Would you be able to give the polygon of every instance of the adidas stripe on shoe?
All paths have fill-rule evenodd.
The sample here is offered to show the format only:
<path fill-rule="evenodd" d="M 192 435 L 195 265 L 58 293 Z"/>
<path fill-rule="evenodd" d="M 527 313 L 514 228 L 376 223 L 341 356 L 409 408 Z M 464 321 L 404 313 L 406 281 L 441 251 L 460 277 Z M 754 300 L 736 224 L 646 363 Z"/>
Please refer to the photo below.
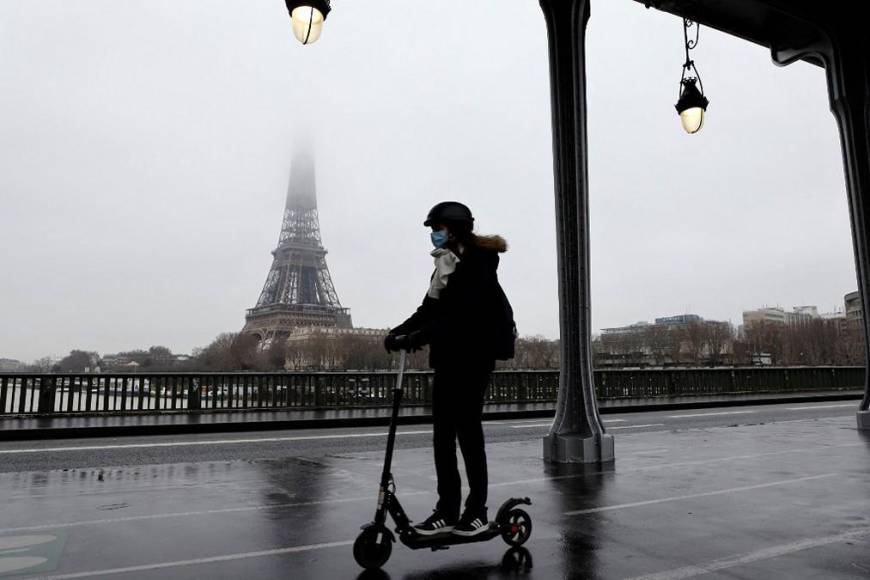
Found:
<path fill-rule="evenodd" d="M 453 531 L 455 526 L 455 519 L 451 519 L 436 511 L 428 518 L 423 522 L 414 526 L 414 530 L 419 534 L 425 536 L 446 533 Z"/>
<path fill-rule="evenodd" d="M 489 523 L 485 518 L 478 517 L 471 520 L 460 521 L 453 529 L 453 534 L 466 537 L 474 536 L 487 531 L 490 528 Z"/>

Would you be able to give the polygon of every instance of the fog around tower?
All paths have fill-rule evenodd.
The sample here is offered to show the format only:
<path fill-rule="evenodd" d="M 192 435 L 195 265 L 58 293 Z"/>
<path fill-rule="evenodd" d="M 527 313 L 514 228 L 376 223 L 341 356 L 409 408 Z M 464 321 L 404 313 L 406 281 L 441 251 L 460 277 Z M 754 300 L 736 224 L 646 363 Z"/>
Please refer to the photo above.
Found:
<path fill-rule="evenodd" d="M 221 331 L 239 331 L 261 291 L 278 237 L 294 156 L 307 150 L 312 156 L 322 239 L 337 294 L 358 327 L 392 327 L 413 311 L 425 292 L 432 266 L 425 214 L 436 202 L 454 198 L 472 207 L 481 233 L 504 235 L 510 246 L 499 271 L 523 335 L 558 336 L 557 279 L 546 30 L 535 0 L 417 3 L 380 0 L 336 3 L 318 43 L 303 48 L 293 37 L 283 3 L 209 1 L 3 0 L 0 8 L 0 356 L 26 360 L 79 348 L 107 353 L 160 344 L 182 353 L 206 344 Z M 592 246 L 593 325 L 597 329 L 686 312 L 739 324 L 742 310 L 767 305 L 814 305 L 832 311 L 856 285 L 840 148 L 821 69 L 802 63 L 781 69 L 771 64 L 767 50 L 703 27 L 695 57 L 711 104 L 704 130 L 686 136 L 674 110 L 683 55 L 681 21 L 630 0 L 594 2 L 588 31 L 589 161 Z"/>
<path fill-rule="evenodd" d="M 299 208 L 316 209 L 317 205 L 316 176 L 314 153 L 310 144 L 301 144 L 296 146 L 290 165 L 290 170 L 285 205 L 292 205 Z"/>

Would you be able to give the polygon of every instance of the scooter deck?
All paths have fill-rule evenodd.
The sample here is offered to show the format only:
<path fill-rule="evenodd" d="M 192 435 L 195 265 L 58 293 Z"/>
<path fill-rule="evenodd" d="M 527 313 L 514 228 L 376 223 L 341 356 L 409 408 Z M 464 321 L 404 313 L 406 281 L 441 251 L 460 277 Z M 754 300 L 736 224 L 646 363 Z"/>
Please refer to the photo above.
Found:
<path fill-rule="evenodd" d="M 473 536 L 461 536 L 453 534 L 449 532 L 426 536 L 411 532 L 400 535 L 401 542 L 411 549 L 431 548 L 436 550 L 439 549 L 445 549 L 450 546 L 455 545 L 487 541 L 500 535 L 501 533 L 499 526 L 493 523 L 488 530 Z"/>

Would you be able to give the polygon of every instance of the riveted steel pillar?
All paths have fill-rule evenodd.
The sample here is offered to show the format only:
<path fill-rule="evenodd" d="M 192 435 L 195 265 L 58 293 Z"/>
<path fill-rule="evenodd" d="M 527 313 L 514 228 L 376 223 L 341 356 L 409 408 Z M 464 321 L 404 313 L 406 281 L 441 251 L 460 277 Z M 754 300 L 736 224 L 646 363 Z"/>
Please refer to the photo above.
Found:
<path fill-rule="evenodd" d="M 589 0 L 540 0 L 548 31 L 552 112 L 561 341 L 561 372 L 555 420 L 543 444 L 545 461 L 564 463 L 591 463 L 612 461 L 614 457 L 613 438 L 605 433 L 597 408 L 592 370 L 591 345 L 588 190 L 587 167 L 587 137 L 585 79 L 585 30 L 589 15 Z"/>
<path fill-rule="evenodd" d="M 870 41 L 863 26 L 854 25 L 845 27 L 831 34 L 831 42 L 826 61 L 826 67 L 831 108 L 838 122 L 844 162 L 858 284 L 862 302 L 865 351 L 865 362 L 870 363 L 870 267 Z M 858 429 L 870 431 L 870 373 L 865 373 L 865 393 L 857 414 Z"/>

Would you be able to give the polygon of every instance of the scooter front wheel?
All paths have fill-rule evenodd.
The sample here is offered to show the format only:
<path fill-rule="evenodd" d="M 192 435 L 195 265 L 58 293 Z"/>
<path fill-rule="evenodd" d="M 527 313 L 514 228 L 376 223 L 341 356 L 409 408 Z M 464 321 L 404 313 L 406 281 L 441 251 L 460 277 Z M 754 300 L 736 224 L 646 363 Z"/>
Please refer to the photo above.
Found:
<path fill-rule="evenodd" d="M 372 526 L 365 529 L 361 532 L 355 541 L 353 547 L 353 554 L 356 561 L 359 565 L 366 569 L 377 569 L 383 566 L 390 557 L 392 549 L 392 540 L 387 530 Z"/>
<path fill-rule="evenodd" d="M 532 529 L 532 522 L 528 513 L 521 509 L 517 508 L 512 508 L 506 515 L 506 521 L 503 525 L 502 538 L 506 543 L 512 546 L 519 546 L 525 543 L 531 535 Z"/>

